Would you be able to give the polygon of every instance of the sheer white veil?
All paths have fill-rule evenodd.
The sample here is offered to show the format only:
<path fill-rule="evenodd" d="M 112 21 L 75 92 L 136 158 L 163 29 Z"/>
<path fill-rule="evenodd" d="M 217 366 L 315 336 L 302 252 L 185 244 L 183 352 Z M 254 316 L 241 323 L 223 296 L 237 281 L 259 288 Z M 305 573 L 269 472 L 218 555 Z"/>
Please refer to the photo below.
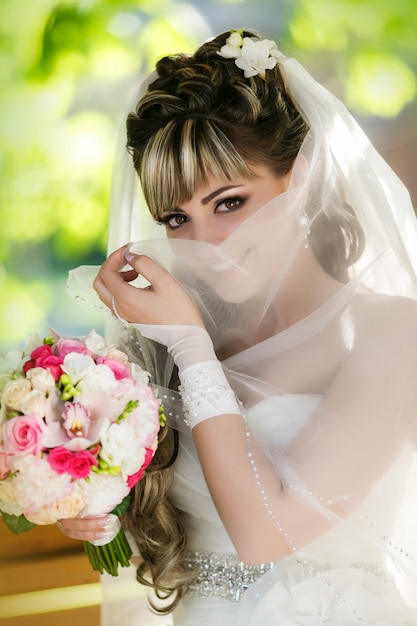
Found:
<path fill-rule="evenodd" d="M 257 211 L 217 247 L 209 243 L 165 238 L 164 227 L 154 223 L 141 195 L 140 184 L 125 144 L 125 130 L 121 130 L 111 201 L 108 247 L 109 252 L 131 241 L 131 250 L 146 254 L 171 271 L 195 299 L 201 309 L 216 348 L 220 350 L 231 341 L 242 343 L 242 350 L 225 356 L 224 366 L 231 383 L 247 410 L 267 402 L 269 415 L 282 410 L 282 405 L 274 404 L 277 397 L 310 396 L 312 405 L 333 382 L 325 364 L 332 354 L 338 364 L 350 355 L 356 342 L 367 342 L 366 328 L 386 327 L 387 346 L 369 344 L 369 353 L 355 365 L 361 369 L 363 384 L 349 390 L 346 406 L 354 395 L 351 421 L 346 412 L 332 413 L 327 406 L 315 411 L 312 420 L 302 425 L 290 448 L 280 449 L 254 423 L 253 433 L 275 467 L 291 496 L 328 519 L 330 531 L 343 526 L 346 542 L 353 536 L 362 537 L 351 556 L 352 567 L 363 561 L 384 558 L 402 588 L 416 585 L 417 550 L 415 532 L 417 527 L 415 451 L 417 418 L 409 408 L 417 401 L 414 351 L 417 345 L 417 224 L 408 192 L 400 180 L 373 147 L 343 104 L 310 76 L 296 60 L 281 56 L 279 61 L 289 92 L 310 128 L 296 160 L 288 190 Z M 246 341 L 248 334 L 256 335 L 270 315 L 284 285 L 305 245 L 325 251 L 338 224 L 348 245 L 363 249 L 349 269 L 347 281 L 308 315 L 278 334 L 262 336 L 255 346 Z M 401 383 L 394 369 L 381 368 L 377 398 L 367 396 L 370 384 L 375 386 L 373 366 L 391 350 L 394 360 L 397 353 L 390 339 L 391 334 L 409 354 L 403 361 L 411 367 L 401 373 Z M 166 360 L 159 367 L 151 345 L 133 332 L 124 330 L 131 342 L 140 345 L 146 365 L 160 388 L 168 387 L 173 365 Z M 84 287 L 90 283 L 90 270 L 79 268 L 69 278 L 69 290 L 91 303 L 93 296 Z M 280 521 L 295 546 L 309 546 L 311 538 L 280 511 Z M 361 397 L 377 409 L 363 420 L 358 418 Z M 154 77 L 154 73 L 142 84 L 134 99 L 138 101 Z M 116 321 L 109 320 L 109 332 L 113 337 L 122 332 Z M 326 473 L 320 472 L 320 459 L 328 460 L 334 458 Z M 252 248 L 262 249 L 269 262 L 266 266 L 260 255 L 250 253 Z M 290 403 L 286 405 L 287 418 L 297 420 Z M 351 232 L 361 232 L 361 241 L 349 242 Z M 169 411 L 176 414 L 180 403 L 174 401 Z M 327 503 L 340 502 L 339 514 Z M 356 296 L 364 296 L 365 309 Z"/>

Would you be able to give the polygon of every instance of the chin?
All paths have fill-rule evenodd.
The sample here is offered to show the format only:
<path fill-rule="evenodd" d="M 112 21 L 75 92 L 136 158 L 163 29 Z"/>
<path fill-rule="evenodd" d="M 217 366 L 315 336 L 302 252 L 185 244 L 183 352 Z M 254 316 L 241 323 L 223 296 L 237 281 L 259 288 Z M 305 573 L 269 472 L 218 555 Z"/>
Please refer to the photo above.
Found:
<path fill-rule="evenodd" d="M 210 286 L 219 298 L 225 302 L 233 304 L 241 304 L 250 301 L 259 294 L 259 285 L 253 277 L 246 275 L 238 274 L 229 269 L 227 272 L 221 273 L 217 276 L 210 280 Z"/>

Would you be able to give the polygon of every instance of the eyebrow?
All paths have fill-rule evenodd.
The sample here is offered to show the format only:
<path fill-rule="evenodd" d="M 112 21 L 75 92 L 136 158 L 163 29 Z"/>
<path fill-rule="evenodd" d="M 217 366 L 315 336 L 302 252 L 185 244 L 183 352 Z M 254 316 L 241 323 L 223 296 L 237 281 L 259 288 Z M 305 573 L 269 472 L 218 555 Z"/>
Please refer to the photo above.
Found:
<path fill-rule="evenodd" d="M 207 205 L 211 200 L 221 193 L 230 189 L 240 187 L 243 185 L 228 185 L 220 188 L 214 191 L 202 199 L 201 202 L 203 205 Z"/>
<path fill-rule="evenodd" d="M 201 199 L 201 203 L 206 206 L 211 200 L 221 193 L 230 189 L 238 188 L 244 185 L 238 185 L 227 185 L 219 188 L 215 190 L 208 195 Z M 168 211 L 163 214 L 169 215 L 175 212 L 181 213 L 185 213 L 181 207 L 177 207 L 172 211 Z"/>

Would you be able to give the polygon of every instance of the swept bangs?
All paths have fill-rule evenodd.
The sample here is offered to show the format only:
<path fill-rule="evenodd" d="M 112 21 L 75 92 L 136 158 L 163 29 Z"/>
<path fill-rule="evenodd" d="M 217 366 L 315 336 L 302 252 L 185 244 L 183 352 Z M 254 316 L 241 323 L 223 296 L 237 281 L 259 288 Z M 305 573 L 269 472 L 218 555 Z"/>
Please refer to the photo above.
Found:
<path fill-rule="evenodd" d="M 145 198 L 151 213 L 155 220 L 159 220 L 165 214 L 181 206 L 181 203 L 189 201 L 196 191 L 206 184 L 209 176 L 230 181 L 236 178 L 254 179 L 254 173 L 216 122 L 206 117 L 192 117 L 184 120 L 178 119 L 171 120 L 154 134 L 146 146 L 141 163 L 139 174 Z"/>

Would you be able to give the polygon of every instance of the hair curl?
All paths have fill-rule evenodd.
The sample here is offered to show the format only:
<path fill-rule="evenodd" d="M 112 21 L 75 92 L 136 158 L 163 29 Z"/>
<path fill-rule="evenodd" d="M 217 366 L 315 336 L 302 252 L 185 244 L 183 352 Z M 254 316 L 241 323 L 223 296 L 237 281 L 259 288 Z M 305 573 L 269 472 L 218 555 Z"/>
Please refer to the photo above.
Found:
<path fill-rule="evenodd" d="M 180 514 L 167 496 L 173 481 L 173 464 L 176 458 L 178 449 L 178 433 L 167 426 L 161 431 L 159 444 L 151 464 L 142 478 L 135 486 L 133 498 L 124 519 L 125 525 L 135 540 L 142 560 L 137 569 L 136 578 L 139 583 L 153 588 L 157 597 L 164 601 L 174 594 L 174 599 L 170 603 L 164 602 L 162 608 L 152 605 L 158 613 L 170 613 L 176 606 L 187 590 L 191 576 L 186 564 L 187 544 L 187 537 Z"/>

